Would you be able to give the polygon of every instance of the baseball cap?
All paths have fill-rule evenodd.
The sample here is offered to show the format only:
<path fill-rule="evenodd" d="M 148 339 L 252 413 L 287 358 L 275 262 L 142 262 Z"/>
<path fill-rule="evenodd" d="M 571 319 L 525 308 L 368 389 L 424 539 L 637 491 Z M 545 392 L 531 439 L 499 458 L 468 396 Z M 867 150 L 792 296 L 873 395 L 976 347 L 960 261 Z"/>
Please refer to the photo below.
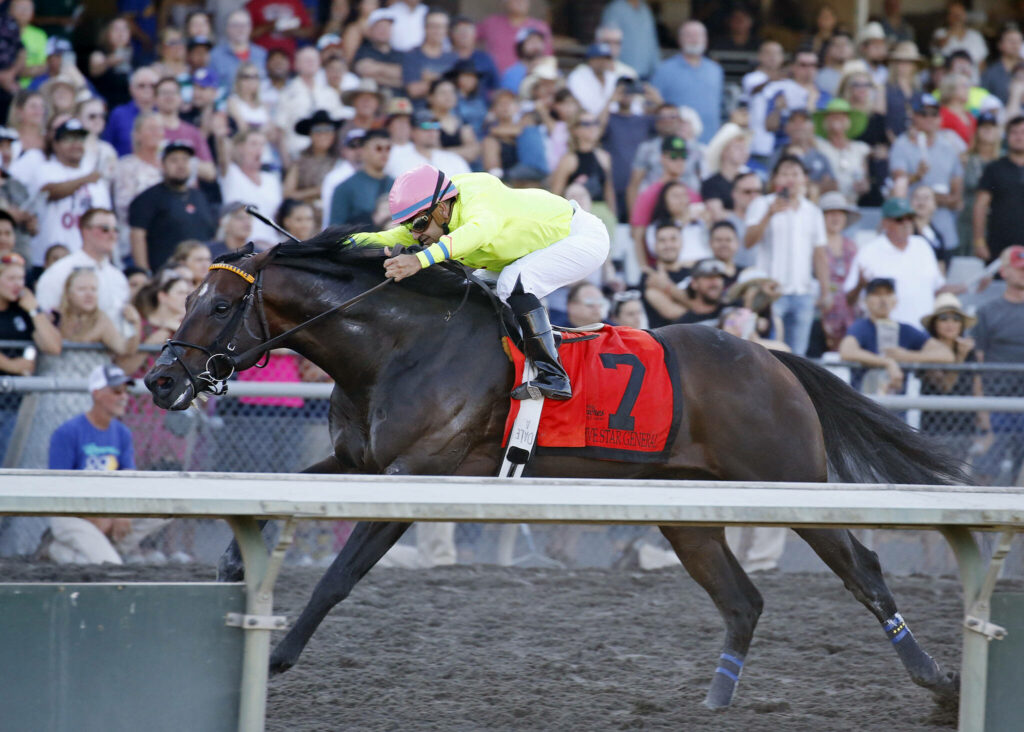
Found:
<path fill-rule="evenodd" d="M 189 37 L 187 44 L 187 48 L 190 49 L 197 46 L 205 46 L 209 48 L 213 48 L 213 41 L 207 36 L 201 35 Z"/>
<path fill-rule="evenodd" d="M 367 29 L 379 21 L 385 20 L 393 23 L 395 19 L 394 13 L 389 8 L 378 8 L 370 13 L 367 20 Z"/>
<path fill-rule="evenodd" d="M 440 124 L 434 114 L 428 110 L 419 110 L 413 116 L 412 124 L 414 128 L 426 130 L 440 129 Z"/>
<path fill-rule="evenodd" d="M 4 126 L 0 126 L 0 140 L 7 140 L 14 141 L 19 139 L 19 134 L 15 129 Z"/>
<path fill-rule="evenodd" d="M 607 43 L 592 43 L 586 48 L 585 59 L 600 58 L 612 58 L 613 56 L 611 48 Z"/>
<path fill-rule="evenodd" d="M 344 143 L 346 147 L 357 147 L 361 146 L 367 133 L 365 129 L 359 128 L 352 128 L 346 133 Z"/>
<path fill-rule="evenodd" d="M 90 392 L 109 387 L 114 387 L 126 384 L 131 385 L 135 383 L 121 368 L 114 364 L 104 364 L 93 369 L 89 376 L 88 384 Z"/>
<path fill-rule="evenodd" d="M 938 108 L 939 104 L 935 97 L 931 94 L 922 92 L 913 96 L 911 103 L 911 107 L 914 112 L 919 112 L 927 108 Z"/>
<path fill-rule="evenodd" d="M 877 290 L 883 288 L 885 288 L 895 293 L 896 288 L 894 279 L 890 278 L 877 277 L 869 281 L 865 287 L 866 294 L 871 294 Z"/>
<path fill-rule="evenodd" d="M 413 105 L 409 99 L 404 97 L 392 97 L 389 101 L 386 108 L 385 115 L 389 120 L 394 117 L 403 115 L 412 116 L 414 111 Z"/>
<path fill-rule="evenodd" d="M 812 115 L 811 111 L 806 107 L 795 107 L 787 111 L 786 118 L 787 121 L 796 115 L 800 115 L 806 118 L 810 119 Z"/>
<path fill-rule="evenodd" d="M 218 87 L 219 83 L 217 76 L 211 69 L 205 68 L 198 68 L 193 74 L 192 80 L 194 85 L 206 88 Z"/>
<path fill-rule="evenodd" d="M 55 36 L 50 36 L 46 41 L 45 52 L 46 56 L 68 53 L 72 51 L 72 45 L 67 39 Z"/>
<path fill-rule="evenodd" d="M 533 27 L 523 27 L 516 33 L 515 42 L 517 46 L 520 44 L 532 35 L 543 37 L 543 34 L 537 29 Z"/>
<path fill-rule="evenodd" d="M 913 212 L 906 198 L 890 198 L 885 201 L 882 207 L 882 217 L 888 219 L 901 219 L 913 216 Z"/>
<path fill-rule="evenodd" d="M 691 279 L 695 278 L 711 276 L 720 276 L 724 277 L 727 275 L 724 264 L 717 259 L 711 258 L 707 258 L 698 261 L 694 266 L 690 274 Z"/>
<path fill-rule="evenodd" d="M 684 138 L 677 136 L 667 136 L 662 139 L 661 152 L 666 153 L 673 157 L 678 157 L 687 158 L 687 144 Z"/>
<path fill-rule="evenodd" d="M 1011 267 L 1017 269 L 1024 269 L 1024 246 L 1018 245 L 1013 245 L 1004 250 L 1003 256 L 1006 257 L 1006 264 Z"/>
<path fill-rule="evenodd" d="M 977 126 L 986 125 L 998 125 L 998 116 L 992 111 L 984 111 L 977 116 Z"/>
<path fill-rule="evenodd" d="M 337 33 L 328 33 L 321 36 L 317 41 L 316 46 L 319 51 L 322 51 L 333 46 L 342 45 L 342 39 Z"/>
<path fill-rule="evenodd" d="M 87 136 L 88 132 L 77 118 L 70 118 L 60 125 L 55 131 L 54 136 L 54 140 L 60 140 L 65 137 L 74 135 L 81 136 Z"/>
<path fill-rule="evenodd" d="M 195 156 L 195 150 L 192 144 L 185 140 L 170 140 L 172 141 L 165 142 L 161 150 L 161 159 L 165 159 L 169 155 L 174 152 L 181 151 L 187 152 L 191 156 Z"/>

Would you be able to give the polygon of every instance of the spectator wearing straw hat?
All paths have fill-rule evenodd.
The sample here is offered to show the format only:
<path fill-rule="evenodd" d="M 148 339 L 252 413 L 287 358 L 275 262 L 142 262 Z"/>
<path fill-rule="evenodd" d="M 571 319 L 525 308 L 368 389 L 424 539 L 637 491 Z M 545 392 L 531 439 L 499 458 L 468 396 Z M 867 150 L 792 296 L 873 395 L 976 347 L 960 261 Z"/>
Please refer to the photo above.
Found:
<path fill-rule="evenodd" d="M 966 336 L 965 332 L 976 325 L 977 318 L 965 311 L 957 297 L 951 293 L 942 293 L 936 299 L 932 312 L 921 318 L 921 324 L 927 334 L 947 348 L 953 358 L 953 363 L 973 363 L 977 361 L 974 339 Z M 984 418 L 969 412 L 945 412 L 928 410 L 922 413 L 920 428 L 925 434 L 938 435 L 948 444 L 951 436 L 974 436 L 976 418 L 980 427 Z M 960 396 L 970 396 L 975 394 L 978 377 L 970 371 L 948 371 L 937 370 L 922 372 L 921 395 Z M 959 457 L 963 457 L 967 446 L 962 438 L 955 447 L 959 449 Z"/>
<path fill-rule="evenodd" d="M 858 55 L 869 65 L 871 73 L 877 85 L 883 87 L 888 81 L 888 70 L 886 63 L 889 49 L 885 30 L 879 22 L 873 21 L 866 24 L 857 36 Z"/>
<path fill-rule="evenodd" d="M 855 320 L 856 312 L 844 296 L 844 284 L 857 251 L 856 243 L 843 232 L 856 223 L 860 216 L 857 208 L 852 205 L 839 192 L 833 191 L 823 195 L 818 203 L 824 215 L 826 232 L 826 255 L 829 273 L 829 289 L 819 301 L 822 328 L 824 333 L 826 349 L 830 351 L 836 350 L 848 327 Z"/>
<path fill-rule="evenodd" d="M 909 122 L 910 103 L 921 91 L 918 75 L 926 60 L 920 55 L 917 45 L 912 41 L 900 41 L 889 56 L 890 73 L 885 88 L 885 123 L 887 131 L 896 137 L 906 132 Z"/>
<path fill-rule="evenodd" d="M 295 128 L 297 134 L 309 137 L 311 142 L 289 169 L 284 177 L 282 194 L 285 199 L 297 199 L 319 209 L 322 185 L 326 177 L 338 164 L 339 159 L 335 152 L 336 140 L 341 122 L 332 118 L 325 110 L 317 110 L 314 114 L 298 122 Z M 318 220 L 322 220 L 322 210 L 317 210 Z"/>
<path fill-rule="evenodd" d="M 722 126 L 709 143 L 704 158 L 704 168 L 706 176 L 701 184 L 700 193 L 715 220 L 723 217 L 725 211 L 733 209 L 732 186 L 737 177 L 749 171 L 751 134 L 746 130 L 731 121 Z"/>
<path fill-rule="evenodd" d="M 385 102 L 386 95 L 381 92 L 378 84 L 372 79 L 361 79 L 358 85 L 346 91 L 342 96 L 342 103 L 353 110 L 354 114 L 342 124 L 339 133 L 343 137 L 353 129 L 360 129 L 366 131 L 373 129 L 378 125 L 380 114 Z"/>
<path fill-rule="evenodd" d="M 867 125 L 867 117 L 863 112 L 853 109 L 845 99 L 837 98 L 829 101 L 825 107 L 816 111 L 813 117 L 817 138 L 815 145 L 828 161 L 836 181 L 837 190 L 848 200 L 855 200 L 869 189 L 868 160 L 871 150 L 867 144 L 856 139 L 862 134 Z"/>

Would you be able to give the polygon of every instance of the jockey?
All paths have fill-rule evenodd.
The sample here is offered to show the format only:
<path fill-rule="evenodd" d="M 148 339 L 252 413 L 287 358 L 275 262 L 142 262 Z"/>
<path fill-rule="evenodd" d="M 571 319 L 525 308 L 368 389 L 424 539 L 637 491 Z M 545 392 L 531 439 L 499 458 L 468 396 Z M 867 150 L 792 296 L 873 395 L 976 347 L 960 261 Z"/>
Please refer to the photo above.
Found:
<path fill-rule="evenodd" d="M 541 189 L 509 189 L 496 177 L 486 173 L 460 174 L 451 178 L 433 166 L 422 165 L 401 175 L 390 190 L 389 201 L 392 220 L 401 226 L 370 236 L 387 244 L 430 245 L 416 254 L 400 254 L 385 260 L 385 275 L 398 281 L 444 259 L 454 259 L 471 268 L 498 272 L 497 295 L 512 308 L 524 333 L 526 353 L 538 369 L 538 377 L 532 384 L 547 398 L 562 400 L 572 398 L 571 385 L 559 358 L 548 315 L 539 299 L 559 288 L 580 281 L 598 269 L 609 255 L 609 236 L 603 222 L 574 203 Z M 513 399 L 531 398 L 526 383 L 513 390 Z"/>

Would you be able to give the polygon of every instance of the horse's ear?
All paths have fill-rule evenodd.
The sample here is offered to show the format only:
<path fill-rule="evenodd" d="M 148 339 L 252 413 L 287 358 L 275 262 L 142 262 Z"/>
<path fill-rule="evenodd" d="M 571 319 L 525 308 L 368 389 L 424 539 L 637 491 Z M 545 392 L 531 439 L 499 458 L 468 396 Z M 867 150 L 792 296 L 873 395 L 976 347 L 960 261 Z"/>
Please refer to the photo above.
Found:
<path fill-rule="evenodd" d="M 239 253 L 245 255 L 250 255 L 254 253 L 255 249 L 255 245 L 253 241 L 248 241 L 246 245 L 239 250 Z"/>

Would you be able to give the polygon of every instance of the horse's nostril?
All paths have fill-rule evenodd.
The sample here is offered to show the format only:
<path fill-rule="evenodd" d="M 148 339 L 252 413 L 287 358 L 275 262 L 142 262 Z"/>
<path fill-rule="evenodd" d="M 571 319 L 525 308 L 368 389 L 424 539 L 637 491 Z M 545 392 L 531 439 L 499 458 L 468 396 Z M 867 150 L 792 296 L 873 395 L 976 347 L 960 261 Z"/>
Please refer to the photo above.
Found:
<path fill-rule="evenodd" d="M 156 385 L 160 388 L 165 388 L 169 386 L 171 382 L 171 378 L 165 376 L 163 377 L 159 377 L 156 381 Z"/>

